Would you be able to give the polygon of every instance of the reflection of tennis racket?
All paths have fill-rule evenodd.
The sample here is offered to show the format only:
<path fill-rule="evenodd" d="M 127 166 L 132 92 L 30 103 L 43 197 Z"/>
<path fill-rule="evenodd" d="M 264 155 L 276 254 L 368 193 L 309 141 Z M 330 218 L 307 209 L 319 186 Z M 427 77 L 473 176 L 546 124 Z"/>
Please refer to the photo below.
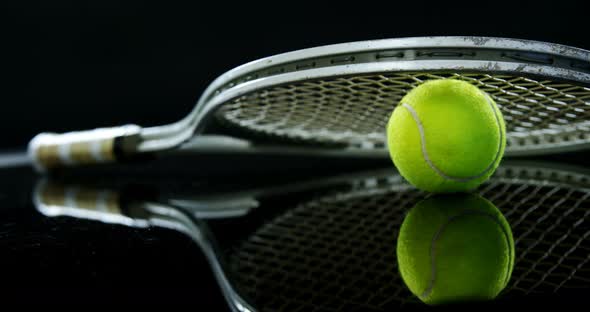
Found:
<path fill-rule="evenodd" d="M 135 125 L 63 134 L 40 134 L 31 141 L 29 151 L 36 167 L 41 170 L 66 165 L 109 162 L 143 153 L 150 153 L 175 148 L 197 134 L 202 135 L 204 128 L 214 120 L 223 123 L 232 134 L 261 136 L 284 143 L 304 143 L 318 147 L 336 147 L 340 153 L 385 154 L 385 124 L 396 104 L 407 91 L 426 80 L 438 78 L 454 78 L 468 81 L 490 94 L 500 106 L 507 123 L 507 155 L 536 154 L 578 149 L 590 145 L 588 117 L 590 113 L 590 52 L 556 44 L 521 40 L 474 37 L 426 37 L 347 43 L 303 50 L 262 59 L 239 67 L 221 76 L 208 87 L 191 113 L 179 122 L 165 126 L 142 128 Z M 248 144 L 226 138 L 216 144 L 221 147 Z M 313 149 L 306 153 L 319 153 L 321 149 Z"/>
<path fill-rule="evenodd" d="M 391 310 L 397 306 L 418 303 L 405 287 L 397 271 L 395 251 L 396 234 L 407 210 L 427 195 L 404 183 L 400 176 L 388 170 L 316 182 L 310 190 L 305 182 L 290 186 L 240 192 L 230 195 L 190 196 L 190 189 L 184 194 L 164 191 L 159 198 L 146 199 L 126 196 L 125 192 L 101 191 L 48 183 L 39 185 L 35 194 L 36 208 L 45 215 L 56 216 L 65 215 L 94 219 L 136 227 L 161 226 L 182 232 L 193 238 L 203 250 L 232 309 L 239 311 Z M 545 164 L 509 163 L 499 168 L 495 175 L 479 191 L 500 208 L 511 224 L 516 244 L 516 260 L 512 279 L 500 300 L 526 300 L 525 294 L 565 294 L 575 288 L 588 288 L 590 280 L 590 224 L 590 174 L 575 168 L 550 167 Z M 293 200 L 285 195 L 298 191 Z"/>

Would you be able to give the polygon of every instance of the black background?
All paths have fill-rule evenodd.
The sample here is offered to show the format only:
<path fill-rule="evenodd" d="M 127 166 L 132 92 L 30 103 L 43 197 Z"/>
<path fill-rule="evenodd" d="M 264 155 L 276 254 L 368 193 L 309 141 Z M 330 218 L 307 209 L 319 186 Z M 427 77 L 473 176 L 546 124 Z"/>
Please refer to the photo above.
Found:
<path fill-rule="evenodd" d="M 148 126 L 176 121 L 187 114 L 208 84 L 223 72 L 246 62 L 278 53 L 326 44 L 372 39 L 434 35 L 475 35 L 522 38 L 553 42 L 590 49 L 587 10 L 582 2 L 498 1 L 459 3 L 444 1 L 430 3 L 422 1 L 280 2 L 263 3 L 220 1 L 211 2 L 193 1 L 186 3 L 103 0 L 99 1 L 58 1 L 6 3 L 1 5 L 3 19 L 1 42 L 3 87 L 0 116 L 0 131 L 4 134 L 0 149 L 23 149 L 33 135 L 42 131 L 64 131 L 132 123 Z M 95 296 L 103 291 L 103 300 L 131 303 L 193 303 L 202 310 L 224 305 L 204 261 L 196 251 L 187 251 L 190 242 L 177 238 L 174 246 L 167 245 L 165 239 L 134 250 L 124 250 L 134 244 L 107 239 L 97 242 L 86 242 L 101 235 L 94 231 L 86 236 L 59 234 L 70 244 L 40 266 L 36 261 L 22 261 L 32 257 L 23 244 L 38 243 L 31 231 L 21 235 L 17 231 L 12 241 L 3 239 L 3 247 L 19 245 L 19 253 L 12 253 L 3 263 L 15 267 L 15 273 L 5 280 L 5 290 L 12 289 L 19 301 L 32 303 L 69 302 L 101 303 Z M 61 273 L 50 271 L 64 259 L 92 258 L 96 262 L 80 263 L 66 273 L 71 291 L 82 285 L 72 296 L 59 299 L 57 290 L 46 292 L 53 284 L 68 288 L 59 281 Z M 160 264 L 171 268 L 170 275 L 161 270 L 152 285 L 145 271 L 158 262 L 149 260 L 158 249 Z M 135 278 L 115 289 L 103 289 L 105 285 L 112 287 L 114 281 L 102 280 L 126 274 Z M 112 253 L 120 250 L 124 257 L 121 266 L 101 266 L 99 261 L 117 261 Z M 14 223 L 28 220 L 30 212 L 12 213 Z M 53 253 L 48 248 L 35 251 Z M 182 277 L 186 267 L 193 267 Z M 92 256 L 98 249 L 100 257 Z M 200 272 L 195 267 L 206 268 Z"/>

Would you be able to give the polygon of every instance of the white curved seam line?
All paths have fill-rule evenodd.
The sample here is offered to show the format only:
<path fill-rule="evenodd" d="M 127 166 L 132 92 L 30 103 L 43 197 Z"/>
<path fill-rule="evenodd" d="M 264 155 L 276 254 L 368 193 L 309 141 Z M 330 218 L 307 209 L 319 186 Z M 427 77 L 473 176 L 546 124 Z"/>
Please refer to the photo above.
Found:
<path fill-rule="evenodd" d="M 499 129 L 499 145 L 495 156 L 492 162 L 480 173 L 473 176 L 463 177 L 457 177 L 446 174 L 442 171 L 430 160 L 426 147 L 426 141 L 423 126 L 415 110 L 411 106 L 406 103 L 402 103 L 402 106 L 408 110 L 412 116 L 418 127 L 419 132 L 421 140 L 421 148 L 423 156 L 428 165 L 443 178 L 459 182 L 468 182 L 475 179 L 479 178 L 485 175 L 488 171 L 492 169 L 494 165 L 500 156 L 501 149 L 503 137 L 502 132 L 502 128 L 496 110 L 495 110 L 492 102 L 486 97 L 486 99 L 490 105 L 496 119 Z"/>
<path fill-rule="evenodd" d="M 499 136 L 498 148 L 497 149 L 496 154 L 493 160 L 488 166 L 480 175 L 479 177 L 483 176 L 486 173 L 493 168 L 494 165 L 498 160 L 501 156 L 501 153 L 502 143 L 504 139 L 504 134 L 502 130 L 502 124 L 499 116 L 498 115 L 496 108 L 497 108 L 495 104 L 491 101 L 489 95 L 486 93 L 480 90 L 480 91 L 487 101 L 490 106 L 496 120 L 497 126 L 498 126 Z"/>
<path fill-rule="evenodd" d="M 512 252 L 512 245 L 510 244 L 510 240 L 509 235 L 506 230 L 498 219 L 494 215 L 484 212 L 467 210 L 460 214 L 454 216 L 448 219 L 439 229 L 433 237 L 430 248 L 431 271 L 429 285 L 420 296 L 420 297 L 424 299 L 429 296 L 433 289 L 436 277 L 436 258 L 435 254 L 436 248 L 436 243 L 444 230 L 448 225 L 457 219 L 469 215 L 479 215 L 490 218 L 492 221 L 498 225 L 504 234 L 509 251 L 508 264 L 509 265 L 512 260 L 513 255 Z M 508 266 L 506 275 L 504 282 L 504 287 L 508 282 L 510 269 Z"/>
<path fill-rule="evenodd" d="M 506 239 L 506 243 L 508 247 L 509 251 L 509 252 L 506 275 L 504 281 L 504 287 L 506 287 L 508 283 L 511 276 L 512 266 L 509 264 L 513 263 L 515 255 L 514 254 L 514 243 L 511 244 L 510 236 L 511 237 L 512 236 L 501 224 L 499 220 L 495 219 L 495 222 L 499 225 L 503 232 Z M 507 223 L 509 227 L 510 225 L 507 220 L 506 223 Z"/>

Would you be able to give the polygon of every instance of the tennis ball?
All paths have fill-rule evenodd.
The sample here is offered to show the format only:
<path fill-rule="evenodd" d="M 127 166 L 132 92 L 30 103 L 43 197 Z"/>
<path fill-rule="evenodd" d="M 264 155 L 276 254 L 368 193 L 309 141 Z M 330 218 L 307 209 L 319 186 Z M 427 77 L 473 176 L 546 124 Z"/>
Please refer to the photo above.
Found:
<path fill-rule="evenodd" d="M 391 115 L 387 127 L 387 140 L 391 158 L 402 176 L 417 188 L 431 192 L 452 192 L 463 191 L 475 188 L 491 176 L 502 158 L 506 142 L 505 127 L 503 116 L 492 98 L 484 92 L 467 82 L 451 79 L 441 79 L 428 81 L 416 87 L 404 96 Z"/>
<path fill-rule="evenodd" d="M 509 225 L 501 213 L 493 204 L 477 195 L 471 194 L 434 195 L 420 202 L 409 211 L 400 228 L 397 244 L 397 257 L 399 270 L 403 280 L 412 293 L 429 305 L 488 300 L 495 298 L 507 284 L 511 276 L 514 263 L 514 243 L 512 233 Z"/>

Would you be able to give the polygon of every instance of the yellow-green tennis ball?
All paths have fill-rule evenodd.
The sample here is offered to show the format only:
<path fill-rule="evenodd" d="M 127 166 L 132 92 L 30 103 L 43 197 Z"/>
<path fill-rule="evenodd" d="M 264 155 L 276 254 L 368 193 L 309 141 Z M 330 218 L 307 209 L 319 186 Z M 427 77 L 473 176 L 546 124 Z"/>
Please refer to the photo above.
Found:
<path fill-rule="evenodd" d="M 411 209 L 407 215 L 400 229 L 397 245 L 397 255 L 399 270 L 403 280 L 412 293 L 419 297 L 424 302 L 432 305 L 472 301 L 480 301 L 494 299 L 509 281 L 514 263 L 514 243 L 510 227 L 501 213 L 493 204 L 477 195 L 469 194 L 436 195 L 424 200 Z"/>
<path fill-rule="evenodd" d="M 411 90 L 400 102 L 391 115 L 387 128 L 388 146 L 392 160 L 403 177 L 416 187 L 431 192 L 452 192 L 463 191 L 475 188 L 490 177 L 497 167 L 503 155 L 506 142 L 505 127 L 503 117 L 494 100 L 484 92 L 467 82 L 451 79 L 441 79 L 426 82 Z"/>

